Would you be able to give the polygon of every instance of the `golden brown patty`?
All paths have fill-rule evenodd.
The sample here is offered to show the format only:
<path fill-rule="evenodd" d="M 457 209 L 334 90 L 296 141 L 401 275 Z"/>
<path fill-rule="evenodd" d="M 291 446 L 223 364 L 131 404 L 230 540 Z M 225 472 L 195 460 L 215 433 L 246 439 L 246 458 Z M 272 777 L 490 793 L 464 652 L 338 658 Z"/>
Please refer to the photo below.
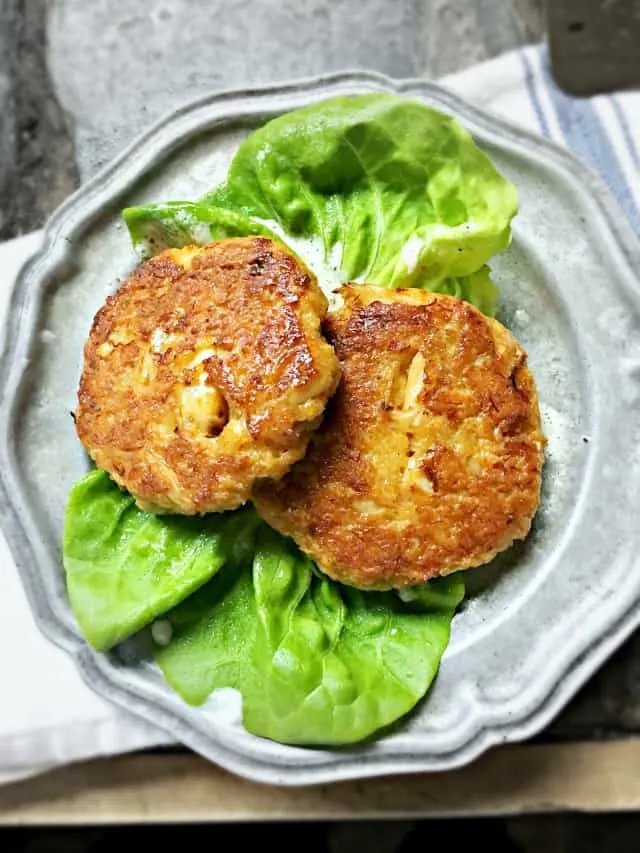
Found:
<path fill-rule="evenodd" d="M 76 418 L 78 436 L 94 460 L 137 499 L 139 507 L 152 511 L 192 514 L 233 509 L 246 501 L 257 478 L 280 478 L 303 453 L 339 378 L 339 366 L 333 350 L 321 335 L 320 324 L 328 305 L 312 274 L 278 243 L 260 237 L 223 240 L 201 247 L 168 250 L 140 266 L 96 315 L 87 343 Z"/>
<path fill-rule="evenodd" d="M 466 303 L 452 297 L 415 290 L 392 291 L 376 287 L 348 285 L 339 291 L 343 305 L 330 314 L 325 325 L 342 367 L 342 380 L 326 414 L 322 429 L 314 436 L 306 456 L 277 484 L 261 484 L 254 493 L 255 505 L 269 524 L 290 537 L 332 578 L 357 587 L 381 589 L 419 584 L 435 576 L 483 564 L 515 540 L 526 536 L 539 501 L 544 444 L 535 387 L 522 350 L 507 329 Z"/>

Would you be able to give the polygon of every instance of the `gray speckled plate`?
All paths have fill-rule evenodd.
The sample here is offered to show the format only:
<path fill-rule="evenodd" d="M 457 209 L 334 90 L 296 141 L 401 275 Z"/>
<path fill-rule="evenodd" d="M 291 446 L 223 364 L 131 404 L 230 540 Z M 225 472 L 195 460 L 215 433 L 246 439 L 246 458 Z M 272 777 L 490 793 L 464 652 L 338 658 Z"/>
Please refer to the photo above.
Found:
<path fill-rule="evenodd" d="M 440 770 L 467 763 L 494 744 L 524 739 L 541 729 L 640 621 L 640 526 L 636 520 L 640 494 L 640 287 L 633 270 L 640 268 L 640 250 L 627 223 L 597 179 L 564 152 L 472 107 L 434 85 L 419 81 L 396 83 L 379 76 L 353 72 L 275 88 L 214 95 L 182 109 L 153 128 L 63 205 L 48 222 L 43 248 L 23 272 L 14 293 L 5 354 L 0 367 L 1 520 L 42 631 L 72 654 L 84 678 L 98 693 L 161 726 L 190 747 L 236 773 L 264 782 L 294 785 L 397 772 Z M 67 604 L 60 558 L 61 527 L 68 489 L 88 466 L 71 421 L 83 344 L 93 316 L 115 282 L 136 262 L 118 214 L 123 205 L 197 196 L 222 179 L 239 139 L 266 118 L 329 96 L 374 90 L 402 91 L 458 116 L 520 192 L 521 211 L 515 221 L 513 246 L 492 264 L 503 293 L 501 317 L 526 346 L 538 385 L 549 444 L 542 506 L 528 542 L 501 557 L 503 571 L 481 570 L 470 575 L 476 590 L 454 621 L 453 636 L 437 680 L 425 703 L 391 735 L 362 748 L 330 751 L 286 747 L 248 735 L 240 726 L 238 696 L 222 690 L 202 709 L 188 708 L 164 683 L 158 671 L 129 644 L 109 655 L 94 654 L 82 639 Z"/>

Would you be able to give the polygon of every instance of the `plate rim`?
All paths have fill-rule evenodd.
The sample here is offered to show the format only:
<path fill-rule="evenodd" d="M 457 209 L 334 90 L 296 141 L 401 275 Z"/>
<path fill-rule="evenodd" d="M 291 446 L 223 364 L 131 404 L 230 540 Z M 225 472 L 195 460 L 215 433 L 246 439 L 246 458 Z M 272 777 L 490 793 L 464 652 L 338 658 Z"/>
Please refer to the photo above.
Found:
<path fill-rule="evenodd" d="M 427 98 L 460 118 L 502 146 L 538 159 L 544 154 L 547 165 L 570 177 L 592 209 L 597 210 L 608 233 L 608 255 L 615 260 L 618 281 L 640 316 L 640 282 L 635 270 L 640 268 L 640 242 L 601 178 L 564 149 L 503 118 L 474 105 L 439 84 L 417 78 L 394 80 L 382 74 L 364 71 L 341 71 L 278 84 L 210 92 L 168 113 L 130 143 L 125 149 L 64 201 L 48 219 L 39 249 L 21 270 L 10 299 L 4 337 L 0 339 L 0 524 L 15 560 L 37 625 L 43 634 L 70 653 L 85 682 L 108 700 L 154 723 L 220 766 L 254 781 L 289 786 L 314 784 L 392 774 L 448 770 L 471 762 L 496 744 L 525 740 L 543 729 L 594 672 L 640 624 L 640 597 L 633 600 L 609 629 L 594 636 L 583 654 L 568 662 L 553 687 L 531 712 L 479 727 L 467 741 L 449 752 L 404 756 L 349 753 L 339 762 L 287 766 L 249 758 L 196 730 L 186 733 L 180 729 L 190 724 L 168 708 L 160 709 L 150 700 L 136 695 L 134 687 L 127 686 L 106 659 L 91 651 L 73 624 L 67 601 L 52 602 L 43 591 L 53 559 L 37 548 L 12 494 L 10 468 L 10 426 L 16 388 L 24 367 L 19 361 L 37 328 L 37 307 L 49 279 L 71 258 L 69 236 L 84 229 L 158 161 L 184 142 L 185 136 L 205 128 L 207 109 L 228 105 L 226 120 L 260 116 L 259 106 L 263 100 L 318 94 L 327 97 L 334 93 L 325 91 L 346 86 L 369 91 L 387 91 Z M 63 619 L 60 607 L 69 611 Z"/>

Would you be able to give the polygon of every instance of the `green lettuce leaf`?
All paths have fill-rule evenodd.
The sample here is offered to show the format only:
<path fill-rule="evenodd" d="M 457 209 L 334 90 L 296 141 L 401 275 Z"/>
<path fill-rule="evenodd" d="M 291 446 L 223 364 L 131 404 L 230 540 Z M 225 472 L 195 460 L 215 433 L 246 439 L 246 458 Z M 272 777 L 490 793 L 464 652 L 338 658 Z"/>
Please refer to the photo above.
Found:
<path fill-rule="evenodd" d="M 495 317 L 500 293 L 497 287 L 491 279 L 489 267 L 485 265 L 479 270 L 468 276 L 457 278 L 449 278 L 429 284 L 428 289 L 434 292 L 445 293 L 470 303 L 480 310 L 485 316 Z"/>
<path fill-rule="evenodd" d="M 203 202 L 168 202 L 166 203 L 124 209 L 122 214 L 129 231 L 134 248 L 141 258 L 146 259 L 168 248 L 178 248 L 188 244 L 204 245 L 216 239 L 253 235 L 276 236 L 273 231 L 257 220 L 236 211 L 225 209 Z"/>
<path fill-rule="evenodd" d="M 318 267 L 315 255 L 309 256 L 308 247 L 299 242 L 270 231 L 263 224 L 242 215 L 200 202 L 174 202 L 127 209 L 123 212 L 134 247 L 141 258 L 150 257 L 167 248 L 178 248 L 189 244 L 204 245 L 212 240 L 227 236 L 246 236 L 258 234 L 278 239 L 288 244 L 290 249 L 300 255 L 320 277 L 331 280 L 335 272 Z M 489 267 L 485 265 L 475 272 L 465 277 L 416 282 L 415 284 L 435 292 L 447 293 L 476 305 L 486 316 L 494 316 L 500 292 L 491 279 Z"/>
<path fill-rule="evenodd" d="M 469 276 L 510 243 L 510 223 L 517 210 L 516 188 L 498 173 L 488 156 L 477 147 L 469 133 L 456 119 L 406 97 L 379 93 L 336 98 L 280 116 L 251 134 L 238 148 L 224 185 L 210 194 L 205 200 L 267 222 L 293 238 L 321 238 L 326 262 L 335 264 L 343 281 L 356 279 L 386 286 L 412 286 L 430 281 Z"/>
<path fill-rule="evenodd" d="M 66 510 L 63 543 L 63 560 L 69 597 L 73 612 L 87 640 L 98 651 L 109 649 L 172 608 L 209 580 L 224 565 L 237 537 L 247 537 L 243 513 L 231 516 L 211 515 L 204 518 L 171 516 L 161 517 L 143 512 L 136 507 L 132 497 L 118 488 L 105 472 L 93 470 L 80 480 L 71 491 Z"/>
<path fill-rule="evenodd" d="M 480 303 L 495 307 L 495 288 L 490 281 L 486 261 L 509 245 L 511 221 L 518 209 L 515 186 L 502 177 L 458 121 L 409 98 L 379 93 L 330 100 L 278 117 L 254 132 L 239 146 L 224 184 L 196 203 L 183 202 L 129 209 L 123 212 L 135 246 L 157 250 L 190 242 L 201 244 L 215 237 L 259 233 L 278 236 L 313 268 L 321 281 L 335 285 L 352 279 L 385 286 L 416 286 L 459 294 L 464 300 L 481 288 Z"/>
<path fill-rule="evenodd" d="M 217 688 L 232 687 L 242 694 L 244 727 L 254 734 L 281 742 L 314 745 L 337 745 L 361 741 L 405 715 L 424 696 L 434 678 L 449 639 L 451 619 L 465 592 L 462 580 L 456 576 L 424 585 L 408 605 L 393 593 L 362 592 L 334 583 L 317 573 L 313 565 L 292 543 L 260 524 L 253 559 L 225 567 L 216 577 L 167 616 L 173 635 L 167 646 L 156 645 L 156 659 L 170 685 L 188 702 L 199 706 Z"/>

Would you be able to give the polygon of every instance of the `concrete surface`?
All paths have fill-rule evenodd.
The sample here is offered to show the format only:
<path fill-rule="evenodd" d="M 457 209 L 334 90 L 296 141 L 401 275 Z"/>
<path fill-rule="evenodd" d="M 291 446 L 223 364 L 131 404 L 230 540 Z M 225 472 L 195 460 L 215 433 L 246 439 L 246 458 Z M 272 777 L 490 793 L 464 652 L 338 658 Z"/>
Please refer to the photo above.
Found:
<path fill-rule="evenodd" d="M 577 96 L 640 86 L 640 59 L 638 51 L 638 43 L 640 39 L 640 0 L 554 0 L 548 4 L 548 14 L 550 33 L 549 45 L 551 58 L 557 81 L 567 91 Z"/>
<path fill-rule="evenodd" d="M 541 35 L 541 0 L 520 0 L 514 3 L 491 0 L 294 0 L 155 0 L 141 4 L 107 0 L 56 0 L 49 16 L 49 64 L 60 102 L 74 124 L 80 172 L 85 177 L 151 121 L 186 100 L 216 88 L 278 81 L 346 68 L 369 68 L 394 76 L 438 76 L 469 65 Z"/>
<path fill-rule="evenodd" d="M 399 77 L 417 75 L 437 77 L 538 38 L 543 32 L 542 0 L 262 0 L 147 0 L 143 3 L 104 0 L 0 0 L 0 212 L 4 238 L 36 226 L 81 177 L 85 179 L 147 125 L 178 104 L 215 88 L 270 82 L 346 68 L 368 68 Z"/>
<path fill-rule="evenodd" d="M 0 0 L 0 240 L 29 231 L 43 222 L 46 217 L 77 185 L 78 179 L 74 148 L 69 127 L 58 104 L 48 72 L 45 55 L 46 33 L 45 0 Z"/>

